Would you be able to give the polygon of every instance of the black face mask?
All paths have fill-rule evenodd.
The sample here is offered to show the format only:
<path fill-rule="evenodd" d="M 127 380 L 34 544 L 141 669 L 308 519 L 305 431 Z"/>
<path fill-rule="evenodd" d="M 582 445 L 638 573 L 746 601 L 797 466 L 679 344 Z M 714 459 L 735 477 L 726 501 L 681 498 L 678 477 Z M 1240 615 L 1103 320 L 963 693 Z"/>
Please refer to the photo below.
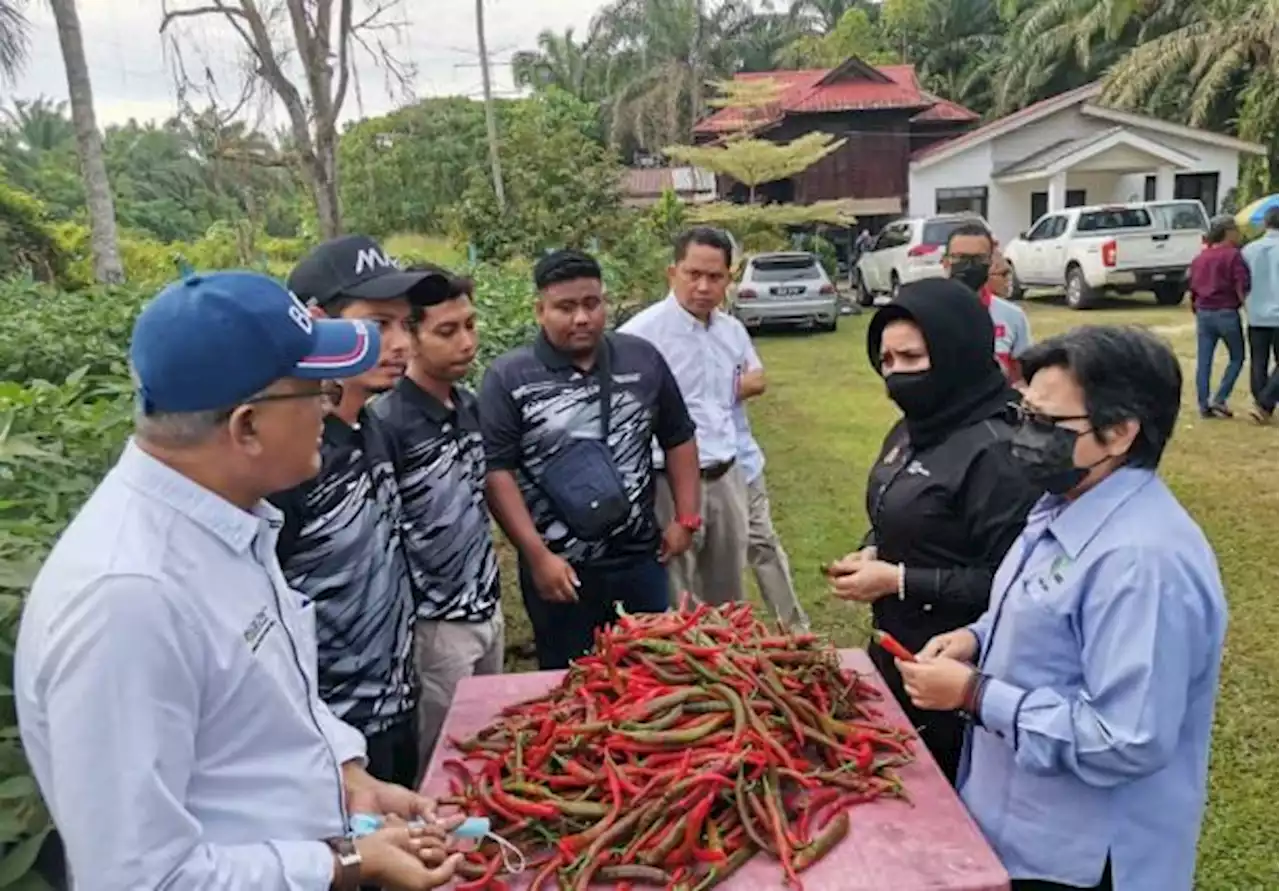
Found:
<path fill-rule="evenodd" d="M 926 418 L 936 410 L 938 399 L 937 389 L 930 370 L 911 372 L 895 372 L 885 376 L 885 386 L 891 400 L 897 404 L 906 418 Z"/>
<path fill-rule="evenodd" d="M 1015 463 L 1019 465 L 1030 482 L 1052 495 L 1063 495 L 1078 487 L 1092 469 L 1107 460 L 1107 456 L 1088 466 L 1082 467 L 1075 464 L 1074 451 L 1078 437 L 1091 431 L 1074 431 L 1055 424 L 1049 424 L 1031 419 L 1022 419 L 1010 441 L 1011 453 Z"/>
<path fill-rule="evenodd" d="M 953 260 L 950 269 L 950 277 L 961 282 L 977 293 L 986 283 L 989 276 L 991 265 L 990 261 L 985 258 L 970 256 L 963 256 Z"/>

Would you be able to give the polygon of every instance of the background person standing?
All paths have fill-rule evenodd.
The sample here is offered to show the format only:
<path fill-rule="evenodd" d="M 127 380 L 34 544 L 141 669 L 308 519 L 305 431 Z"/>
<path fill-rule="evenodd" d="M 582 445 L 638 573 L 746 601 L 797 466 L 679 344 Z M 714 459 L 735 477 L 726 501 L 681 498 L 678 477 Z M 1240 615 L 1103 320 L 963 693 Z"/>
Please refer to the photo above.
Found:
<path fill-rule="evenodd" d="M 725 300 L 733 257 L 732 242 L 723 231 L 708 227 L 693 227 L 675 239 L 673 264 L 668 268 L 669 296 L 632 317 L 620 330 L 651 342 L 667 361 L 696 427 L 697 449 L 700 463 L 703 517 L 701 528 L 695 530 L 691 549 L 670 563 L 672 594 L 688 591 L 702 601 L 715 604 L 740 600 L 744 597 L 743 575 L 747 564 L 749 509 L 745 480 L 737 463 L 738 439 L 733 412 L 740 399 L 763 393 L 764 377 L 738 385 L 751 348 L 748 332 L 739 321 L 718 308 Z M 668 522 L 676 514 L 666 478 L 659 482 L 658 515 Z"/>
<path fill-rule="evenodd" d="M 472 282 L 435 267 L 416 268 L 437 274 L 439 284 L 414 307 L 409 322 L 414 344 L 407 372 L 391 391 L 373 401 L 370 408 L 394 440 L 399 458 L 396 469 L 402 504 L 404 548 L 415 598 L 414 661 L 419 691 L 417 712 L 420 771 L 425 769 L 459 681 L 466 676 L 502 673 L 504 656 L 504 626 L 491 518 L 485 500 L 485 461 L 477 398 L 461 383 L 473 365 L 478 346 L 475 308 L 471 300 Z"/>
<path fill-rule="evenodd" d="M 1011 284 L 1012 267 L 997 246 L 992 249 L 990 269 L 987 282 L 977 293 L 991 317 L 995 341 L 995 357 L 1010 384 L 1021 384 L 1020 356 L 1033 345 L 1030 323 L 1023 309 L 1007 299 Z"/>
<path fill-rule="evenodd" d="M 617 603 L 629 612 L 663 612 L 669 604 L 665 562 L 686 550 L 700 521 L 696 447 L 693 425 L 667 364 L 649 342 L 624 334 L 605 335 L 607 313 L 599 263 L 587 254 L 565 249 L 546 256 L 534 267 L 539 333 L 533 343 L 505 353 L 488 368 L 481 389 L 480 404 L 487 465 L 487 497 L 494 516 L 519 552 L 520 591 L 532 624 L 540 668 L 562 668 L 591 649 L 595 629 L 615 620 Z M 656 438 L 664 456 L 678 513 L 661 526 L 654 509 L 656 483 L 651 445 Z"/>
<path fill-rule="evenodd" d="M 1254 419 L 1268 420 L 1275 407 L 1274 400 L 1266 395 L 1268 381 L 1274 376 L 1280 354 L 1280 229 L 1280 208 L 1273 206 L 1266 211 L 1264 218 L 1265 235 L 1243 247 L 1242 255 L 1250 274 L 1250 287 L 1245 302 L 1248 325 L 1248 339 L 1250 362 L 1250 387 L 1254 402 Z"/>
<path fill-rule="evenodd" d="M 1245 345 L 1239 310 L 1250 287 L 1250 274 L 1238 248 L 1239 232 L 1234 218 L 1220 215 L 1212 221 L 1207 236 L 1207 245 L 1192 261 L 1189 271 L 1192 310 L 1195 314 L 1197 336 L 1196 389 L 1199 412 L 1202 418 L 1229 418 L 1233 415 L 1227 403 L 1244 365 Z M 1211 394 L 1211 381 L 1214 357 L 1219 341 L 1226 344 L 1229 360 L 1219 387 Z"/>

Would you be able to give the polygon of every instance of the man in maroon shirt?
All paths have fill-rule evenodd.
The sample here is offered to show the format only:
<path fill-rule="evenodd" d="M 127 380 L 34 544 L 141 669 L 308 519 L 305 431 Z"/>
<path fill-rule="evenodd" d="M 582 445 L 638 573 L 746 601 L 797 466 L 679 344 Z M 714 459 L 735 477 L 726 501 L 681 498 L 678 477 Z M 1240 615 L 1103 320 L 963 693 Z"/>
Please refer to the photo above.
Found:
<path fill-rule="evenodd" d="M 1221 215 L 1212 221 L 1207 237 L 1207 245 L 1192 262 L 1189 271 L 1189 285 L 1192 297 L 1192 309 L 1196 317 L 1197 347 L 1196 388 L 1200 414 L 1203 418 L 1230 418 L 1232 413 L 1226 404 L 1244 364 L 1245 351 L 1244 338 L 1239 312 L 1250 286 L 1250 274 L 1239 249 L 1240 234 L 1233 218 Z M 1213 360 L 1219 340 L 1226 343 L 1229 359 L 1221 383 L 1211 400 L 1210 395 Z"/>

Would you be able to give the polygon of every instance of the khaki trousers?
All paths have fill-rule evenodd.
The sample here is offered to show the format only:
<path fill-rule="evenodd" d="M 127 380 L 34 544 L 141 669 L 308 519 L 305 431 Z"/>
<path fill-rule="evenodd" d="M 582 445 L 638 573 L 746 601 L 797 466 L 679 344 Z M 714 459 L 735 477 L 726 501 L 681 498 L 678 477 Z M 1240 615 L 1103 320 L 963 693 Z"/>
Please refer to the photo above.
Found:
<path fill-rule="evenodd" d="M 793 582 L 788 557 L 772 524 L 769 499 L 763 472 L 747 484 L 749 523 L 747 556 L 761 594 L 776 620 L 789 630 L 799 632 L 809 630 L 809 620 L 798 601 Z"/>
<path fill-rule="evenodd" d="M 441 730 L 458 682 L 465 677 L 502 673 L 504 657 L 504 624 L 500 606 L 486 622 L 447 621 L 418 619 L 415 625 L 415 666 L 420 689 L 417 712 L 420 773 L 425 770 Z"/>
<path fill-rule="evenodd" d="M 701 495 L 702 528 L 694 534 L 692 546 L 686 553 L 668 561 L 668 573 L 673 600 L 686 590 L 699 601 L 714 604 L 741 601 L 745 594 L 743 576 L 747 563 L 748 511 L 747 489 L 739 467 L 735 465 L 716 480 L 702 480 Z M 675 518 L 675 508 L 666 474 L 659 474 L 657 488 L 656 513 L 663 529 Z"/>

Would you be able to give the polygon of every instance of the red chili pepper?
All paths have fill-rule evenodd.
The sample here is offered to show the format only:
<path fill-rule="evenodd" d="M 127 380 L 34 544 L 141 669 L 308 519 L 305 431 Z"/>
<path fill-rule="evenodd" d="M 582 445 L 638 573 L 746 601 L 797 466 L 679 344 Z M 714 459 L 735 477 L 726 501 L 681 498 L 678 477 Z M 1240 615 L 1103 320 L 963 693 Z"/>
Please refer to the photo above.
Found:
<path fill-rule="evenodd" d="M 457 885 L 455 891 L 484 891 L 495 880 L 498 870 L 502 863 L 501 855 L 495 855 L 493 859 L 488 865 L 483 875 L 479 878 L 473 881 L 464 883 Z"/>
<path fill-rule="evenodd" d="M 872 632 L 872 639 L 896 659 L 908 662 L 915 662 L 916 658 L 909 650 L 888 633 L 875 628 Z"/>

